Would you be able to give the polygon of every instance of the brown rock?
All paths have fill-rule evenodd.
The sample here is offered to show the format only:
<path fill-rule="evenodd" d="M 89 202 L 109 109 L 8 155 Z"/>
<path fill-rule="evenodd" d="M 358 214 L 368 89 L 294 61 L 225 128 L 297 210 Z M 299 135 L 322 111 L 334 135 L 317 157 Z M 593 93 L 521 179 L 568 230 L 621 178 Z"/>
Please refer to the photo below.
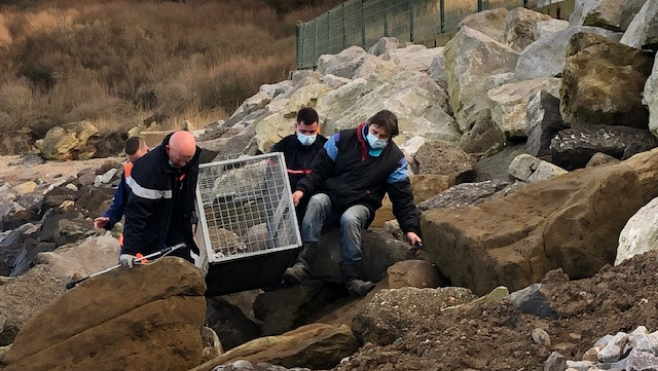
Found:
<path fill-rule="evenodd" d="M 65 285 L 71 276 L 78 275 L 86 276 L 116 264 L 120 246 L 117 240 L 109 236 L 103 236 L 88 239 L 76 246 L 64 246 L 52 252 L 41 253 L 37 257 L 34 267 L 18 277 L 0 285 L 0 315 L 6 316 L 7 320 L 3 330 L 0 334 L 0 345 L 12 344 L 18 331 L 49 304 L 65 292 Z"/>
<path fill-rule="evenodd" d="M 387 269 L 388 278 L 387 280 L 389 289 L 397 289 L 405 287 L 424 288 L 437 288 L 442 284 L 446 284 L 444 277 L 441 277 L 437 270 L 428 262 L 420 260 L 406 260 L 394 264 Z"/>
<path fill-rule="evenodd" d="M 465 152 L 457 145 L 453 143 L 445 141 L 429 141 L 419 149 L 415 156 L 415 162 L 416 174 L 430 174 L 448 176 L 452 178 L 456 184 L 465 182 L 469 182 L 475 179 L 476 161 L 474 158 Z"/>
<path fill-rule="evenodd" d="M 646 81 L 651 74 L 654 58 L 650 52 L 620 44 L 603 36 L 587 33 L 575 33 L 569 42 L 560 92 L 560 109 L 564 121 L 572 126 L 579 125 L 618 125 L 646 129 L 649 121 L 649 110 L 642 104 L 642 95 Z"/>
<path fill-rule="evenodd" d="M 423 213 L 422 228 L 428 257 L 454 285 L 468 288 L 477 294 L 485 294 L 497 286 L 505 286 L 514 291 L 539 281 L 550 270 L 560 266 L 573 280 L 591 276 L 606 264 L 614 262 L 619 234 L 629 218 L 643 205 L 642 192 L 637 174 L 629 167 L 622 164 L 576 171 L 548 181 L 529 184 L 505 197 L 488 200 L 476 206 L 452 209 L 431 210 Z"/>
<path fill-rule="evenodd" d="M 423 175 L 414 175 L 410 176 L 410 179 L 414 196 L 414 203 L 417 204 L 437 195 L 442 192 L 450 188 L 454 183 L 454 178 L 447 175 L 434 175 L 427 174 Z M 382 203 L 382 207 L 378 209 L 375 215 L 375 218 L 371 226 L 375 228 L 382 228 L 386 222 L 395 218 L 395 217 L 392 211 L 392 204 L 387 194 Z"/>
<path fill-rule="evenodd" d="M 642 191 L 644 203 L 648 203 L 653 199 L 658 196 L 658 149 L 654 149 L 650 151 L 637 154 L 622 163 L 634 169 L 638 176 Z"/>
<path fill-rule="evenodd" d="M 337 365 L 343 358 L 351 355 L 358 350 L 359 344 L 347 325 L 333 326 L 322 324 L 311 324 L 278 336 L 263 337 L 237 347 L 215 359 L 189 371 L 209 371 L 218 365 L 227 364 L 239 360 L 245 360 L 252 363 L 259 363 L 264 362 L 289 368 L 298 367 L 305 367 L 313 369 L 330 369 Z"/>
<path fill-rule="evenodd" d="M 200 329 L 205 319 L 205 283 L 201 272 L 191 264 L 179 258 L 164 258 L 156 264 L 136 267 L 130 270 L 121 268 L 87 280 L 52 303 L 22 328 L 4 359 L 9 365 L 5 370 L 64 370 L 74 366 L 79 369 L 109 370 L 124 369 L 155 370 L 179 370 L 194 367 L 201 360 L 202 348 Z"/>

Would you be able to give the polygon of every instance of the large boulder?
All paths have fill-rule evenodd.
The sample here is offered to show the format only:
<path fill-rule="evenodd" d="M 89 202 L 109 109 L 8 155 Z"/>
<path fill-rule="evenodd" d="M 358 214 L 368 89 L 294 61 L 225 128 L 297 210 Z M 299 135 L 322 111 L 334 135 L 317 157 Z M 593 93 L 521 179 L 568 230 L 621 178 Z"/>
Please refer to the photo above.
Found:
<path fill-rule="evenodd" d="M 554 95 L 558 94 L 561 82 L 558 78 L 539 78 L 536 79 L 509 83 L 494 89 L 490 90 L 487 94 L 492 114 L 492 119 L 506 138 L 524 138 L 528 127 L 527 112 L 528 102 L 533 95 L 540 91 L 547 91 Z"/>
<path fill-rule="evenodd" d="M 647 130 L 618 126 L 596 125 L 588 125 L 562 130 L 555 135 L 550 144 L 552 162 L 568 170 L 585 167 L 594 154 L 603 153 L 618 159 L 630 158 L 629 149 L 640 146 L 641 151 L 651 150 L 658 144 L 656 138 Z"/>
<path fill-rule="evenodd" d="M 381 56 L 381 59 L 385 61 L 390 60 L 396 64 L 396 71 L 411 71 L 409 70 L 428 72 L 438 54 L 442 56 L 442 48 L 426 48 L 424 45 L 412 44 L 402 48 L 389 50 Z"/>
<path fill-rule="evenodd" d="M 35 144 L 45 158 L 51 160 L 87 159 L 95 154 L 95 150 L 86 146 L 87 142 L 90 138 L 98 133 L 98 128 L 86 121 L 81 121 L 54 127 L 47 132 L 45 138 L 37 141 Z"/>
<path fill-rule="evenodd" d="M 328 54 L 320 56 L 317 69 L 320 74 L 332 74 L 336 76 L 352 79 L 356 71 L 362 63 L 367 52 L 361 46 L 352 46 L 335 55 L 328 55 Z"/>
<path fill-rule="evenodd" d="M 570 16 L 569 23 L 573 26 L 588 26 L 599 27 L 616 31 L 621 30 L 621 17 L 623 8 L 626 1 L 622 0 L 575 0 L 574 10 Z"/>
<path fill-rule="evenodd" d="M 252 320 L 245 315 L 243 311 L 224 297 L 220 297 L 207 298 L 206 321 L 206 325 L 214 331 L 221 340 L 221 343 L 224 349 L 228 350 L 254 339 L 261 335 L 260 327 Z"/>
<path fill-rule="evenodd" d="M 422 146 L 415 155 L 414 162 L 411 166 L 416 174 L 422 175 L 427 174 L 447 176 L 453 184 L 474 181 L 476 169 L 476 160 L 453 143 L 442 141 L 429 141 Z"/>
<path fill-rule="evenodd" d="M 546 91 L 538 91 L 529 100 L 526 110 L 527 124 L 526 132 L 528 137 L 526 151 L 533 156 L 541 156 L 550 155 L 550 144 L 552 139 L 559 131 L 567 128 L 563 121 L 559 110 L 560 102 L 558 98 Z"/>
<path fill-rule="evenodd" d="M 452 141 L 457 141 L 461 135 L 453 117 L 446 92 L 425 72 L 413 71 L 404 71 L 389 77 L 374 80 L 356 79 L 334 91 L 327 94 L 318 101 L 317 109 L 321 117 L 325 117 L 324 133 L 331 134 L 341 130 L 354 128 L 376 113 L 384 109 L 390 110 L 397 115 L 400 135 L 394 139 L 398 143 L 403 143 L 409 138 L 420 135 L 429 139 L 438 139 Z"/>
<path fill-rule="evenodd" d="M 488 107 L 486 94 L 487 90 L 484 85 L 484 81 L 492 74 L 497 73 L 513 72 L 517 63 L 518 53 L 508 46 L 501 43 L 477 30 L 464 26 L 446 45 L 444 49 L 446 71 L 448 78 L 448 94 L 450 98 L 450 103 L 460 130 L 467 133 L 474 125 L 477 112 Z"/>
<path fill-rule="evenodd" d="M 0 345 L 7 345 L 11 343 L 19 330 L 48 304 L 65 293 L 65 285 L 74 275 L 85 276 L 103 270 L 116 264 L 120 247 L 118 241 L 110 236 L 103 236 L 90 238 L 75 246 L 63 246 L 52 252 L 41 253 L 37 257 L 34 267 L 23 274 L 5 284 L 0 285 L 0 314 L 7 318 L 3 329 L 0 333 Z"/>
<path fill-rule="evenodd" d="M 566 52 L 569 41 L 573 35 L 579 32 L 585 32 L 603 35 L 617 42 L 621 38 L 621 34 L 595 27 L 571 27 L 567 29 L 553 33 L 548 36 L 538 39 L 523 50 L 518 57 L 518 61 L 515 67 L 515 72 L 518 79 L 523 80 L 533 79 L 541 77 L 559 77 L 563 72 L 566 60 Z"/>
<path fill-rule="evenodd" d="M 466 16 L 458 25 L 458 30 L 462 28 L 467 27 L 478 31 L 501 43 L 505 43 L 506 24 L 506 20 L 508 16 L 508 10 L 502 6 L 494 9 L 477 12 Z M 450 7 L 454 7 L 453 3 Z"/>
<path fill-rule="evenodd" d="M 658 64 L 655 59 L 653 64 L 652 72 L 645 85 L 643 93 L 643 102 L 648 106 L 649 114 L 649 128 L 653 134 L 653 135 L 658 137 Z"/>
<path fill-rule="evenodd" d="M 627 165 L 634 169 L 638 176 L 641 185 L 644 203 L 645 205 L 658 196 L 658 165 L 657 161 L 658 157 L 658 149 L 655 149 L 637 154 L 623 162 Z"/>
<path fill-rule="evenodd" d="M 339 364 L 342 359 L 351 355 L 358 350 L 359 344 L 347 325 L 334 326 L 323 324 L 314 324 L 304 326 L 281 335 L 258 338 L 231 350 L 208 362 L 189 371 L 212 371 L 219 365 L 229 364 L 241 360 L 253 363 L 270 363 L 288 368 L 307 367 L 313 369 L 330 369 Z"/>
<path fill-rule="evenodd" d="M 505 286 L 514 291 L 540 281 L 544 274 L 560 266 L 572 279 L 593 276 L 603 265 L 613 263 L 616 253 L 618 236 L 626 222 L 643 204 L 643 192 L 637 172 L 622 164 L 603 167 L 596 167 L 567 174 L 551 180 L 528 184 L 505 197 L 493 198 L 473 207 L 433 210 L 424 212 L 421 225 L 428 257 L 453 284 L 471 289 L 476 294 L 485 294 L 497 286 Z"/>
<path fill-rule="evenodd" d="M 654 1 L 646 1 L 629 25 L 620 41 L 623 44 L 636 48 L 645 49 L 658 50 L 658 4 Z"/>
<path fill-rule="evenodd" d="M 179 258 L 166 257 L 154 264 L 130 269 L 116 269 L 102 275 L 89 279 L 50 304 L 22 328 L 9 351 L 3 357 L 8 366 L 4 370 L 63 370 L 72 368 L 102 370 L 130 369 L 149 370 L 178 370 L 191 368 L 199 364 L 203 348 L 200 331 L 205 319 L 205 283 L 202 273 L 191 264 Z"/>
<path fill-rule="evenodd" d="M 643 6 L 648 0 L 628 0 L 624 2 L 622 8 L 622 12 L 620 18 L 620 26 L 622 30 L 626 30 L 635 17 L 639 12 Z"/>
<path fill-rule="evenodd" d="M 38 227 L 28 223 L 18 228 L 8 232 L 0 240 L 0 276 L 12 276 L 12 272 L 16 275 L 21 273 L 16 272 L 16 267 L 21 265 L 21 261 L 28 250 L 32 250 L 37 243 L 35 236 Z"/>
<path fill-rule="evenodd" d="M 513 48 L 517 50 L 521 51 L 536 40 L 535 29 L 538 22 L 544 22 L 552 19 L 550 16 L 531 10 L 521 7 L 517 7 L 507 13 L 506 19 L 505 36 L 505 42 Z"/>
<path fill-rule="evenodd" d="M 424 174 L 422 175 L 411 175 L 410 179 L 415 205 L 446 190 L 456 183 L 454 175 L 444 175 Z M 387 193 L 382 202 L 382 207 L 376 211 L 375 218 L 370 227 L 378 228 L 383 227 L 387 221 L 394 219 L 394 215 L 392 209 L 392 204 L 390 198 Z"/>
<path fill-rule="evenodd" d="M 541 160 L 528 154 L 523 154 L 516 157 L 510 165 L 509 171 L 511 176 L 522 181 L 530 183 L 550 179 L 563 174 L 567 173 L 567 171 L 549 162 Z"/>
<path fill-rule="evenodd" d="M 506 181 L 496 180 L 487 180 L 487 181 L 475 183 L 464 183 L 456 185 L 441 193 L 418 204 L 418 208 L 423 211 L 442 208 L 463 207 L 474 205 L 481 203 L 509 187 L 510 183 Z"/>
<path fill-rule="evenodd" d="M 653 57 L 650 52 L 625 46 L 602 36 L 585 33 L 577 33 L 571 38 L 567 51 L 567 57 L 560 90 L 560 110 L 564 121 L 572 126 L 581 125 L 594 125 L 598 124 L 642 128 L 648 128 L 649 113 L 642 103 L 642 94 L 653 65 Z M 619 88 L 623 81 L 623 89 Z"/>
<path fill-rule="evenodd" d="M 394 263 L 405 259 L 405 255 L 409 249 L 409 245 L 388 237 L 384 234 L 369 230 L 364 230 L 362 236 L 363 242 L 362 246 L 363 254 L 363 258 L 361 262 L 361 267 L 364 279 L 376 282 L 382 280 L 386 274 L 386 269 Z M 342 274 L 339 267 L 340 255 L 340 243 L 341 231 L 336 229 L 324 234 L 321 238 L 311 263 L 311 276 L 327 282 L 342 283 Z"/>
<path fill-rule="evenodd" d="M 253 305 L 255 317 L 262 322 L 261 331 L 261 336 L 279 335 L 292 330 L 302 325 L 309 323 L 318 312 L 339 298 L 345 295 L 345 291 L 342 285 L 328 284 L 318 281 L 312 281 L 307 284 L 292 286 L 284 289 L 265 292 L 257 297 Z"/>
<path fill-rule="evenodd" d="M 658 249 L 658 198 L 656 198 L 642 208 L 628 220 L 619 237 L 619 245 L 615 261 L 615 265 L 619 264 L 635 255 Z"/>

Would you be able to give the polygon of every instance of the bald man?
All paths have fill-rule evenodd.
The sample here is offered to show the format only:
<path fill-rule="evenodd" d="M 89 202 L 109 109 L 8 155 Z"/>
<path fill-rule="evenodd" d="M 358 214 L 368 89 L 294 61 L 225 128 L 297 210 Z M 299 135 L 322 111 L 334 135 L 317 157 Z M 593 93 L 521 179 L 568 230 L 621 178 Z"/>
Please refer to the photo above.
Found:
<path fill-rule="evenodd" d="M 174 251 L 171 255 L 181 257 L 193 263 L 198 256 L 199 252 L 193 238 L 193 217 L 195 196 L 199 167 L 199 156 L 201 151 L 191 133 L 184 131 L 177 131 L 165 137 L 161 145 L 156 147 L 135 163 L 127 183 L 130 190 L 125 208 L 124 244 L 121 250 L 120 264 L 131 268 L 138 252 L 145 256 L 182 242 L 186 244 L 186 248 Z"/>

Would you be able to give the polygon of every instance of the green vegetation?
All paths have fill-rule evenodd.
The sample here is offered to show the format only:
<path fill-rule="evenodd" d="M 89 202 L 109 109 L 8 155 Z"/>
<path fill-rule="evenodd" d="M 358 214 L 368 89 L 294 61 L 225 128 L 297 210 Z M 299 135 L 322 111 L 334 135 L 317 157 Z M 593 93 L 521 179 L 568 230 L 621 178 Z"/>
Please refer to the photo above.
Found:
<path fill-rule="evenodd" d="M 300 7 L 301 1 L 235 0 L 140 1 L 136 0 L 14 0 L 0 10 L 0 55 L 3 62 L 0 66 L 0 131 L 29 128 L 40 136 L 51 126 L 71 121 L 90 120 L 105 133 L 119 132 L 153 117 L 164 128 L 171 128 L 186 119 L 198 127 L 227 116 L 245 99 L 254 94 L 262 84 L 277 82 L 286 78 L 295 65 L 295 25 L 298 20 L 309 20 L 340 2 L 336 0 L 314 1 L 311 7 Z"/>

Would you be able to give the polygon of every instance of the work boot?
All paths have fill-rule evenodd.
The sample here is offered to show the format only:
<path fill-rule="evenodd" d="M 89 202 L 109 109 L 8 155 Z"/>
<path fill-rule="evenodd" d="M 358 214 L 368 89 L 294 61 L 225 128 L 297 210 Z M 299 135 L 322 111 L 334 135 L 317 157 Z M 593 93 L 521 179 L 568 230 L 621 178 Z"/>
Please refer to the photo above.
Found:
<path fill-rule="evenodd" d="M 287 286 L 303 283 L 309 279 L 310 266 L 310 262 L 317 246 L 317 243 L 304 243 L 295 263 L 292 267 L 287 268 L 283 276 L 284 281 Z"/>
<path fill-rule="evenodd" d="M 342 272 L 345 286 L 351 297 L 362 297 L 367 295 L 375 286 L 374 282 L 361 280 L 361 270 L 358 262 L 348 262 L 350 263 L 340 262 L 339 264 Z"/>

